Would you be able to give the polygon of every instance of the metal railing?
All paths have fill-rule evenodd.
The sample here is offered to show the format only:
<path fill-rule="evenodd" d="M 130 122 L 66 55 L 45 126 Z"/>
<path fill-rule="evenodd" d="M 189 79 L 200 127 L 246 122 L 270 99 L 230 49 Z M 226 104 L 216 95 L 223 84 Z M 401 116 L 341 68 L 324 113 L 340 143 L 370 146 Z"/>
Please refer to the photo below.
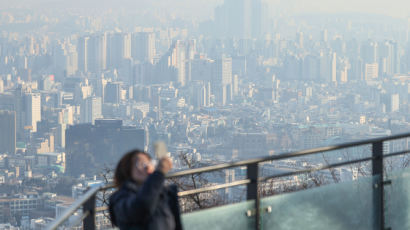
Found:
<path fill-rule="evenodd" d="M 403 155 L 409 153 L 410 150 L 406 150 L 387 154 L 383 154 L 383 144 L 388 141 L 406 138 L 410 138 L 410 133 L 396 135 L 347 143 L 337 145 L 317 148 L 281 154 L 265 157 L 204 167 L 181 171 L 168 174 L 166 178 L 173 178 L 227 169 L 237 167 L 246 166 L 247 172 L 246 179 L 235 181 L 230 183 L 220 184 L 177 193 L 180 197 L 242 185 L 246 185 L 246 196 L 247 200 L 255 200 L 255 229 L 260 230 L 260 213 L 258 188 L 260 183 L 271 179 L 314 172 L 368 161 L 372 162 L 372 176 L 379 176 L 375 184 L 373 191 L 373 196 L 375 223 L 375 229 L 379 228 L 385 230 L 384 211 L 384 185 L 388 183 L 383 179 L 384 171 L 383 159 L 391 157 Z M 365 145 L 372 145 L 372 155 L 368 157 L 326 165 L 321 167 L 305 169 L 273 175 L 265 177 L 259 177 L 259 164 L 263 162 L 283 160 L 292 158 L 312 155 L 337 150 L 360 146 Z M 60 216 L 49 225 L 47 229 L 52 230 L 56 229 L 66 221 L 73 214 L 82 207 L 82 215 L 78 219 L 83 222 L 83 228 L 89 230 L 95 230 L 95 212 L 107 210 L 106 206 L 97 208 L 95 207 L 97 193 L 112 188 L 112 184 L 107 186 L 102 186 L 89 189 L 84 195 L 73 204 Z"/>

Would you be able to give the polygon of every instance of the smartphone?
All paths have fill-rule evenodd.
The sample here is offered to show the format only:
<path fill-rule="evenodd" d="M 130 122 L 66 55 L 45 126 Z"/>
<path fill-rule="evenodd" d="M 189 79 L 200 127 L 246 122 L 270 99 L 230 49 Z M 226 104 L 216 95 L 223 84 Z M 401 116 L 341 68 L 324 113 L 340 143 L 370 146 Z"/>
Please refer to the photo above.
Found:
<path fill-rule="evenodd" d="M 154 143 L 154 147 L 155 157 L 158 159 L 160 159 L 164 157 L 168 156 L 168 154 L 167 147 L 165 143 L 161 141 L 158 141 Z"/>

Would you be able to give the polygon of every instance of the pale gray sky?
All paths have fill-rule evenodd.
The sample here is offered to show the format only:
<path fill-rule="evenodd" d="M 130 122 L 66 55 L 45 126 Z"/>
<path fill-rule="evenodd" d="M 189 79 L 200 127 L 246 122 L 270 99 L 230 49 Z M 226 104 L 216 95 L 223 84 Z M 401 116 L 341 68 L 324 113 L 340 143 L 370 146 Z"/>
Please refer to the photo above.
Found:
<path fill-rule="evenodd" d="M 274 13 L 280 12 L 285 14 L 302 13 L 312 13 L 316 12 L 331 13 L 354 12 L 371 13 L 387 15 L 397 17 L 410 17 L 410 0 L 262 0 L 271 4 L 270 7 Z M 78 7 L 85 6 L 88 8 L 93 5 L 98 6 L 104 5 L 108 7 L 113 7 L 124 6 L 128 8 L 137 7 L 162 8 L 185 15 L 197 15 L 201 17 L 210 17 L 213 13 L 213 8 L 224 1 L 222 0 L 69 0 L 71 1 L 63 0 L 0 0 L 0 8 L 4 9 L 16 4 L 24 2 L 25 5 L 37 5 L 47 3 L 51 3 L 55 5 L 61 4 L 65 6 Z"/>
<path fill-rule="evenodd" d="M 264 0 L 271 4 L 272 9 L 279 8 L 283 13 L 283 9 L 288 10 L 293 13 L 314 12 L 336 13 L 347 12 L 351 12 L 370 13 L 387 15 L 397 17 L 410 17 L 410 0 Z"/>

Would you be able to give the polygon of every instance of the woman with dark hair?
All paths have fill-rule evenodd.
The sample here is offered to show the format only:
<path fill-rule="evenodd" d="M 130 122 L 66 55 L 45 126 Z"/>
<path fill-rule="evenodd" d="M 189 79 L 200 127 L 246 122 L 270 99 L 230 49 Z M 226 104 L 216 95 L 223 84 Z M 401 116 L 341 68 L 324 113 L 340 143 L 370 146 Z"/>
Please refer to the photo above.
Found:
<path fill-rule="evenodd" d="M 126 229 L 169 230 L 178 230 L 182 229 L 177 194 L 177 189 L 175 185 L 168 186 L 164 186 L 165 176 L 172 167 L 172 161 L 167 156 L 160 159 L 155 170 L 151 162 L 151 158 L 146 152 L 135 150 L 124 155 L 116 167 L 114 178 L 114 183 L 117 191 L 113 193 L 109 200 L 109 210 L 112 223 L 122 230 Z"/>

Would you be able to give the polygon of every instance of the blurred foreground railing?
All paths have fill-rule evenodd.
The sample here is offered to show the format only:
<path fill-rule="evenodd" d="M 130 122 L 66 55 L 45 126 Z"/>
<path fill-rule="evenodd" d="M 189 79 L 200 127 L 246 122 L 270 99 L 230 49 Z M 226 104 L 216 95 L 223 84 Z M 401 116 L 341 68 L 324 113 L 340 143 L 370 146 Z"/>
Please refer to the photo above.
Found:
<path fill-rule="evenodd" d="M 345 192 L 356 188 L 364 198 L 358 199 L 354 193 L 345 199 L 346 203 L 364 202 L 362 206 L 370 209 L 372 220 L 363 223 L 356 219 L 354 223 L 362 229 L 390 229 L 385 227 L 385 220 L 386 210 L 384 186 L 391 184 L 391 180 L 384 180 L 384 159 L 409 153 L 408 149 L 387 154 L 383 154 L 383 147 L 386 142 L 410 137 L 410 133 L 360 141 L 312 149 L 241 161 L 170 173 L 167 177 L 173 178 L 227 169 L 235 167 L 246 166 L 247 171 L 245 179 L 223 184 L 214 185 L 187 191 L 182 191 L 178 193 L 180 197 L 242 185 L 246 185 L 246 199 L 249 201 L 238 204 L 224 206 L 211 210 L 205 210 L 207 217 L 221 218 L 224 214 L 227 219 L 236 217 L 237 226 L 231 225 L 221 226 L 217 229 L 279 229 L 273 227 L 276 223 L 272 222 L 275 216 L 285 222 L 294 214 L 296 210 L 288 210 L 293 213 L 286 213 L 287 217 L 280 216 L 280 210 L 274 215 L 267 216 L 263 213 L 271 213 L 275 204 L 280 205 L 282 201 L 277 197 L 260 199 L 258 189 L 260 184 L 272 179 L 314 172 L 364 162 L 371 162 L 371 179 L 365 181 L 359 186 L 355 184 L 347 184 L 343 187 L 339 186 L 327 187 L 323 190 L 314 190 L 304 193 L 287 195 L 286 202 L 290 205 L 298 205 L 309 199 L 315 200 L 320 195 L 323 199 L 316 200 L 317 204 L 328 202 L 335 206 L 343 205 L 343 196 L 347 196 Z M 355 147 L 371 144 L 372 148 L 371 156 L 329 164 L 319 167 L 299 170 L 263 177 L 259 176 L 259 163 L 282 160 Z M 51 230 L 56 229 L 78 210 L 82 207 L 82 214 L 78 220 L 83 222 L 83 229 L 92 230 L 96 229 L 95 218 L 96 212 L 105 211 L 106 207 L 96 207 L 97 193 L 112 188 L 112 185 L 91 188 L 59 217 L 47 227 Z M 326 211 L 334 209 L 331 205 L 321 210 L 316 206 L 305 202 L 302 207 L 310 210 L 303 210 L 311 213 L 311 218 L 325 218 L 317 221 L 329 221 L 329 224 L 336 221 L 326 220 Z M 183 219 L 184 224 L 191 224 L 205 215 L 199 211 Z M 292 223 L 296 228 L 307 228 L 302 223 L 297 227 L 297 220 L 285 224 L 292 230 Z M 342 211 L 336 215 L 331 218 L 351 218 Z M 346 229 L 350 228 L 339 221 L 340 226 L 327 227 L 335 229 Z M 332 194 L 341 196 L 341 201 L 332 201 Z M 244 214 L 239 216 L 230 216 L 230 211 L 232 215 L 239 211 Z M 400 204 L 396 203 L 387 205 L 391 208 Z M 289 208 L 288 205 L 281 205 L 281 209 Z M 410 181 L 408 186 L 401 189 L 410 189 Z M 252 218 L 251 222 L 243 218 Z M 367 199 L 371 199 L 370 203 L 364 200 Z M 261 209 L 261 202 L 265 205 Z M 410 208 L 410 196 L 408 202 Z M 364 189 L 359 187 L 364 187 L 369 186 Z"/>

